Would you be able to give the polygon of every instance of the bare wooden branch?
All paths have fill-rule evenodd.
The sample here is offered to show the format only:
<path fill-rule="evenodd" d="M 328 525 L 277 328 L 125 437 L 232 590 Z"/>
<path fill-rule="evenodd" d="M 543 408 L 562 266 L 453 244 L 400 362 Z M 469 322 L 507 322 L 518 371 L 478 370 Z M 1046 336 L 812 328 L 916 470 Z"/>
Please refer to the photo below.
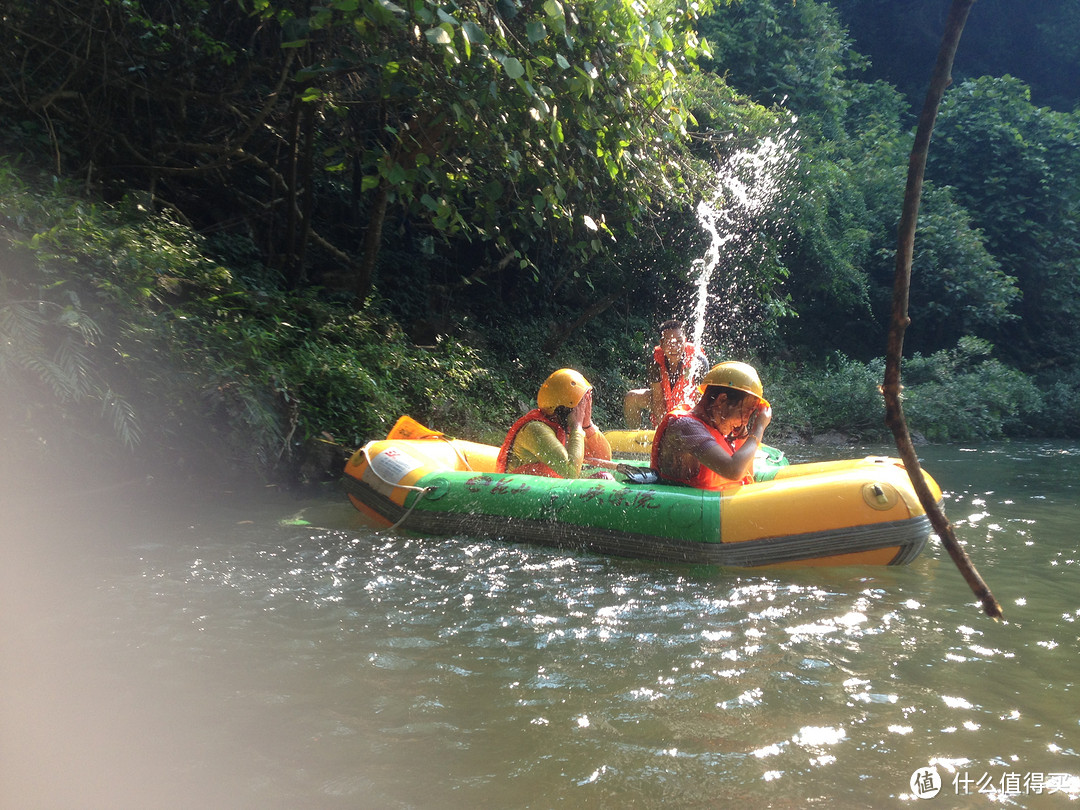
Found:
<path fill-rule="evenodd" d="M 902 409 L 900 375 L 904 334 L 910 322 L 908 307 L 911 268 L 918 212 L 929 145 L 941 100 L 951 80 L 951 71 L 956 50 L 966 19 L 975 0 L 953 0 L 927 96 L 922 110 L 910 159 L 903 209 L 899 227 L 892 309 L 884 381 L 882 388 L 886 407 L 886 423 L 893 432 L 898 450 L 917 494 L 940 540 L 981 604 L 985 613 L 995 619 L 1002 618 L 1002 610 L 955 536 L 952 525 L 931 493 L 922 473 Z"/>
<path fill-rule="evenodd" d="M 551 334 L 542 347 L 542 351 L 549 357 L 553 357 L 574 332 L 609 308 L 624 295 L 624 291 L 618 290 L 593 303 L 583 311 L 572 323 L 555 325 Z"/>

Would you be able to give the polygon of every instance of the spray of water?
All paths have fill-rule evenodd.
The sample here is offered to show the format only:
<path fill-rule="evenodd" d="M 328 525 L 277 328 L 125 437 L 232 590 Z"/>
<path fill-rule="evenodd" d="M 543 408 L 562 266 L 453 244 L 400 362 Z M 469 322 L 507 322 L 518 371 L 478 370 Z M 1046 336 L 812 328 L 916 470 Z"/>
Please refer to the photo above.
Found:
<path fill-rule="evenodd" d="M 691 341 L 701 346 L 711 309 L 721 315 L 715 322 L 715 332 L 724 353 L 746 351 L 750 325 L 747 321 L 749 297 L 752 293 L 747 259 L 760 247 L 760 222 L 775 206 L 795 156 L 794 134 L 787 133 L 760 141 L 753 149 L 737 152 L 720 167 L 713 196 L 701 201 L 697 208 L 697 220 L 711 240 L 704 255 L 693 263 L 691 270 L 695 283 L 695 303 L 691 320 Z M 718 267 L 725 269 L 722 293 L 709 293 Z"/>

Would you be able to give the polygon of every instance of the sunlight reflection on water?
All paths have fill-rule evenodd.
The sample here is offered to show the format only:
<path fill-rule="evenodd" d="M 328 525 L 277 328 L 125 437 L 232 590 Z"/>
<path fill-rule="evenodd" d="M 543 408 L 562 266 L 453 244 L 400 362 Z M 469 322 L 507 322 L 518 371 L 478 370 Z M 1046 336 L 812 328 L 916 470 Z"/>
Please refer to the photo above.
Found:
<path fill-rule="evenodd" d="M 304 511 L 307 527 L 282 519 L 282 505 L 203 510 L 196 525 L 146 512 L 78 518 L 80 545 L 71 545 L 72 522 L 37 519 L 25 530 L 45 539 L 7 567 L 5 634 L 16 650 L 3 673 L 25 700 L 2 707 L 21 744 L 4 739 L 5 760 L 28 769 L 5 773 L 2 798 L 46 789 L 81 806 L 355 807 L 360 806 L 714 806 L 718 801 L 799 807 L 822 798 L 850 807 L 905 798 L 913 770 L 933 764 L 954 801 L 963 778 L 1058 775 L 1055 794 L 1074 798 L 1080 711 L 1072 697 L 1078 648 L 1075 533 L 1077 452 L 1054 453 L 1047 468 L 1048 449 L 996 446 L 982 453 L 934 447 L 925 463 L 949 493 L 946 506 L 955 515 L 984 514 L 978 521 L 956 517 L 957 532 L 1007 612 L 1001 624 L 985 619 L 945 554 L 931 546 L 912 566 L 754 573 L 639 562 L 468 539 L 373 535 L 354 526 L 346 505 L 317 503 Z M 68 776 L 45 781 L 34 756 L 57 742 L 47 729 L 69 730 L 56 755 L 73 763 Z M 1000 794 L 1011 806 L 1038 806 L 1045 794 Z"/>

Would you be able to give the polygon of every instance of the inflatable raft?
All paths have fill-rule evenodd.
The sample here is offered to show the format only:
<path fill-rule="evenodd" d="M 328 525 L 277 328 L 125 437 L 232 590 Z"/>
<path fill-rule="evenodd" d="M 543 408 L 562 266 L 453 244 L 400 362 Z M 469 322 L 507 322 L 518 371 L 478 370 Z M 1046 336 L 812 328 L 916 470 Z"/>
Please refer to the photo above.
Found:
<path fill-rule="evenodd" d="M 608 439 L 614 457 L 625 459 L 635 459 L 650 460 L 654 430 L 619 430 L 607 431 L 603 434 Z"/>
<path fill-rule="evenodd" d="M 497 447 L 443 436 L 404 417 L 386 440 L 369 442 L 352 456 L 345 467 L 344 486 L 351 502 L 374 528 L 395 528 L 428 535 L 470 535 L 655 560 L 738 567 L 847 565 L 852 564 L 899 565 L 910 563 L 921 551 L 932 531 L 900 460 L 886 457 L 794 464 L 774 455 L 761 455 L 755 464 L 755 482 L 718 493 L 677 486 L 632 483 L 622 471 L 612 479 L 561 479 L 494 473 Z M 940 488 L 927 474 L 931 491 L 940 499 Z"/>

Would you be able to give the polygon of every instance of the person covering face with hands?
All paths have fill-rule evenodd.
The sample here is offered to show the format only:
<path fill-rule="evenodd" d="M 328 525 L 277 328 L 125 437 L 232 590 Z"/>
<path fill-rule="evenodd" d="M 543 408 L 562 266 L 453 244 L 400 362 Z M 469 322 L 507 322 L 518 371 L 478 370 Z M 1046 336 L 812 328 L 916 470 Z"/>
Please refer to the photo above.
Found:
<path fill-rule="evenodd" d="M 537 407 L 518 420 L 510 429 L 500 449 L 496 471 L 564 478 L 578 478 L 582 476 L 582 464 L 585 456 L 603 460 L 611 460 L 610 444 L 592 420 L 593 388 L 580 373 L 572 369 L 560 369 L 549 376 L 538 392 Z"/>
<path fill-rule="evenodd" d="M 726 362 L 713 367 L 705 376 L 699 386 L 700 398 L 692 409 L 674 409 L 665 416 L 658 427 L 654 438 L 651 465 L 662 481 L 711 490 L 718 490 L 753 481 L 753 463 L 765 429 L 771 421 L 771 408 L 763 396 L 763 389 L 756 370 L 746 363 Z"/>

